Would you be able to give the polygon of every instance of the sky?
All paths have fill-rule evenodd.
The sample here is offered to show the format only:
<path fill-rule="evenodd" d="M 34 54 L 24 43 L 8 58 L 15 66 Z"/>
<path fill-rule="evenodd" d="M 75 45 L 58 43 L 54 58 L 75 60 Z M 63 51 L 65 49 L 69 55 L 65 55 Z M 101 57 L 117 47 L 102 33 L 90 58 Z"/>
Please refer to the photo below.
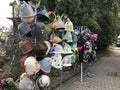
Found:
<path fill-rule="evenodd" d="M 12 13 L 11 15 L 12 11 L 12 7 L 8 5 L 10 4 L 8 3 L 15 1 L 13 0 L 0 0 L 0 25 L 3 25 L 8 26 L 12 24 L 11 20 L 6 19 L 8 20 L 5 19 L 8 17 L 12 17 Z"/>

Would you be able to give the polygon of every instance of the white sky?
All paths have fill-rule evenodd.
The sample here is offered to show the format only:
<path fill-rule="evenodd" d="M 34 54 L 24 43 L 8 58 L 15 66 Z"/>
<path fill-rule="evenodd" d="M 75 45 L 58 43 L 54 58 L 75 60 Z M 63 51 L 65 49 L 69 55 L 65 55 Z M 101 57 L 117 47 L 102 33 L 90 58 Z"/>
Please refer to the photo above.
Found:
<path fill-rule="evenodd" d="M 4 25 L 9 26 L 10 23 L 11 25 L 11 21 L 10 20 L 6 20 L 5 18 L 10 17 L 12 17 L 12 13 L 11 15 L 12 11 L 12 7 L 8 5 L 10 4 L 8 3 L 15 1 L 13 0 L 0 0 L 0 24 Z"/>

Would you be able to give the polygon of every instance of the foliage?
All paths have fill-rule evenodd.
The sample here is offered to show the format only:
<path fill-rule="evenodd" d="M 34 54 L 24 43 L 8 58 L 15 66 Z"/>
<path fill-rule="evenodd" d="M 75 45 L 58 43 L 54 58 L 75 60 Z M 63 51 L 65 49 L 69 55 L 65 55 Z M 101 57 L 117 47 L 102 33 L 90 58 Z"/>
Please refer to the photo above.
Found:
<path fill-rule="evenodd" d="M 97 33 L 99 34 L 98 43 L 98 50 L 104 50 L 116 40 L 116 36 L 120 33 L 120 18 L 119 14 L 120 8 L 119 10 L 120 5 L 120 1 L 118 0 L 102 0 L 104 1 L 98 0 L 66 0 L 50 0 L 52 1 L 47 0 L 46 4 L 47 8 L 53 11 L 57 10 L 56 11 L 60 14 L 64 14 L 63 13 L 67 14 L 67 15 L 71 20 L 73 22 L 74 26 L 88 26 L 88 27 L 92 32 Z"/>

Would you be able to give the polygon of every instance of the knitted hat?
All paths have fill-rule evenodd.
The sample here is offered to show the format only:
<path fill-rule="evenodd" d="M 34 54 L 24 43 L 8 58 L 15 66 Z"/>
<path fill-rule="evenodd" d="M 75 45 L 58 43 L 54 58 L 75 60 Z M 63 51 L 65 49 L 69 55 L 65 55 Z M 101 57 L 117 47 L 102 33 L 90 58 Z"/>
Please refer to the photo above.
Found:
<path fill-rule="evenodd" d="M 26 73 L 30 75 L 37 74 L 35 73 L 39 72 L 40 68 L 40 65 L 37 61 L 35 57 L 31 56 L 30 56 L 25 60 L 24 64 Z"/>
<path fill-rule="evenodd" d="M 18 31 L 17 31 L 19 36 L 21 37 L 19 38 L 22 38 L 26 36 L 27 34 L 31 32 L 31 29 L 29 25 L 27 24 L 29 23 L 23 22 L 19 24 L 18 27 Z"/>
<path fill-rule="evenodd" d="M 23 2 L 20 8 L 20 12 L 19 17 L 24 18 L 32 17 L 36 15 L 33 10 L 31 6 L 24 1 Z"/>
<path fill-rule="evenodd" d="M 46 75 L 42 75 L 38 77 L 36 81 L 36 84 L 40 90 L 41 87 L 48 87 L 50 84 L 50 77 Z"/>
<path fill-rule="evenodd" d="M 46 57 L 40 61 L 41 70 L 47 73 L 49 73 L 51 70 L 51 61 L 52 61 L 50 57 Z"/>

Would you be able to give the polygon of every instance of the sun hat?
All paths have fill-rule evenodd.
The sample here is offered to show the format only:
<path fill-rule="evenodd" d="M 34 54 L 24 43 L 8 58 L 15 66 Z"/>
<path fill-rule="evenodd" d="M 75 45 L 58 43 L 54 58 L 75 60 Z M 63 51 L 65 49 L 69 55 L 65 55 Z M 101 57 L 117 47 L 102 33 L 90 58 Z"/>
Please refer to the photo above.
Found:
<path fill-rule="evenodd" d="M 70 45 L 65 42 L 63 42 L 63 50 L 64 50 L 63 54 L 69 54 L 73 53 Z"/>

